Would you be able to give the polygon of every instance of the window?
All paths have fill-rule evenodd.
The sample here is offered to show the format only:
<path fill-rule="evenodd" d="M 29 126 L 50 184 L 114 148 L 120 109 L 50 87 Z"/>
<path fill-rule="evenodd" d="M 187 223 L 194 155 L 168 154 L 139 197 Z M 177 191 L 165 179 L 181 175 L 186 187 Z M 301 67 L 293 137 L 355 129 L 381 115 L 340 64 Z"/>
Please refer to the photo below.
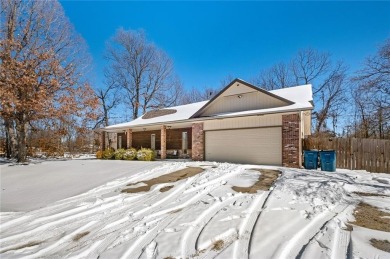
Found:
<path fill-rule="evenodd" d="M 118 149 L 121 149 L 122 147 L 122 136 L 118 136 Z"/>
<path fill-rule="evenodd" d="M 188 145 L 188 139 L 187 132 L 182 132 L 182 149 L 184 153 L 187 153 Z"/>
<path fill-rule="evenodd" d="M 151 134 L 151 149 L 154 150 L 155 150 L 155 134 Z"/>

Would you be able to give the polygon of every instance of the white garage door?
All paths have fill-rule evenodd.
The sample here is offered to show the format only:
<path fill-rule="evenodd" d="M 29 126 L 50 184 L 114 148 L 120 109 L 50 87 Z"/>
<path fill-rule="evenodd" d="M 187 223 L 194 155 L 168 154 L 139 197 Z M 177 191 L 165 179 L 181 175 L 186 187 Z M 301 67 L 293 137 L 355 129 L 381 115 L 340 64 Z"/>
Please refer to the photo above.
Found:
<path fill-rule="evenodd" d="M 205 138 L 205 146 L 206 160 L 211 161 L 242 163 L 273 165 L 282 165 L 282 136 L 281 127 L 271 127 L 269 128 L 239 129 L 232 130 L 210 131 L 206 131 Z"/>

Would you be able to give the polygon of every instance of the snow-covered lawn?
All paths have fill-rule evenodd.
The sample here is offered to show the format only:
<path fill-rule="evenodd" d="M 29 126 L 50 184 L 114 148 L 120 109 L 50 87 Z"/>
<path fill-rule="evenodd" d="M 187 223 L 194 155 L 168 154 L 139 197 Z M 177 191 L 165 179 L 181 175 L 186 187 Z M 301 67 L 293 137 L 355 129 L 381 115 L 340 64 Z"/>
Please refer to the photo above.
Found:
<path fill-rule="evenodd" d="M 390 254 L 375 248 L 370 244 L 370 239 L 390 240 L 390 232 L 369 229 L 349 224 L 354 218 L 353 213 L 356 206 L 360 201 L 379 207 L 384 212 L 390 213 L 390 175 L 339 170 L 335 173 L 284 168 L 201 162 L 164 162 L 161 166 L 112 181 L 82 194 L 59 201 L 37 210 L 26 212 L 1 212 L 1 222 L 0 257 L 5 258 L 201 258 L 350 258 L 389 258 Z M 253 185 L 258 179 L 260 172 L 256 168 L 276 169 L 282 172 L 271 190 L 254 193 L 240 193 L 233 190 L 232 186 L 245 187 Z M 155 182 L 156 178 L 189 167 L 200 167 L 206 170 L 179 181 L 153 184 L 148 192 L 125 193 L 121 190 L 141 187 Z M 115 166 L 107 161 L 101 161 L 101 169 L 113 170 Z M 380 194 L 382 196 L 366 196 L 355 192 Z M 389 213 L 380 219 L 390 223 Z M 79 167 L 68 170 L 83 170 Z"/>

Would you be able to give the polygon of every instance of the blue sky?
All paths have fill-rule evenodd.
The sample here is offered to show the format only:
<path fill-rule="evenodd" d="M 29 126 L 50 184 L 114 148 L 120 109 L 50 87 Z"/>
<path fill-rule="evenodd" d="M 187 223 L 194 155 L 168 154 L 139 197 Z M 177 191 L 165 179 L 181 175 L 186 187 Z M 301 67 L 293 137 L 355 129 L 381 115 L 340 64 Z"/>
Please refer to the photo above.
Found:
<path fill-rule="evenodd" d="M 96 86 L 102 85 L 102 73 L 105 63 L 103 56 L 106 41 L 121 27 L 128 29 L 142 29 L 146 32 L 148 39 L 167 52 L 174 62 L 176 72 L 186 87 L 218 87 L 222 79 L 229 75 L 249 80 L 256 76 L 259 72 L 275 63 L 288 60 L 300 49 L 309 47 L 332 53 L 334 59 L 345 61 L 352 71 L 358 69 L 369 54 L 373 54 L 381 43 L 390 36 L 390 2 L 144 2 L 122 1 L 113 2 L 91 1 L 61 1 L 67 16 L 87 42 L 94 61 L 92 81 Z"/>

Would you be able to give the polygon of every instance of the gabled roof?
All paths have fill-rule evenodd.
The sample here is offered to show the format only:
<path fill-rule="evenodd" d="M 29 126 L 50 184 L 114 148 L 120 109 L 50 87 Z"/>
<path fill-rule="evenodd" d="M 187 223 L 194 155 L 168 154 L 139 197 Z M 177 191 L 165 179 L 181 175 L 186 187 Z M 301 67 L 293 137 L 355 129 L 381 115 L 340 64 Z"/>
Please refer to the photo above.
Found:
<path fill-rule="evenodd" d="M 228 89 L 234 85 L 236 83 L 240 83 L 256 91 L 260 92 L 269 96 L 275 98 L 284 102 L 287 104 L 293 104 L 293 102 L 278 95 L 276 95 L 271 92 L 257 87 L 243 80 L 237 78 L 237 79 L 234 80 L 217 94 L 190 118 L 195 118 L 202 114 L 203 111 L 205 110 L 219 97 Z"/>
<path fill-rule="evenodd" d="M 103 128 L 108 131 L 121 130 L 128 128 L 146 126 L 151 125 L 180 122 L 203 119 L 209 119 L 215 117 L 234 117 L 265 114 L 276 113 L 313 109 L 312 100 L 312 88 L 311 84 L 268 91 L 256 87 L 240 79 L 234 79 L 231 83 L 218 93 L 215 97 L 208 101 L 204 101 L 195 103 L 171 107 L 162 110 L 161 116 L 142 116 L 132 121 L 113 125 Z M 287 104 L 285 106 L 262 109 L 256 109 L 244 111 L 232 112 L 218 114 L 214 114 L 210 117 L 206 118 L 201 117 L 196 119 L 196 117 L 224 92 L 235 83 L 245 84 L 245 85 L 255 90 L 282 101 Z M 165 110 L 177 110 L 173 113 L 163 112 Z"/>

